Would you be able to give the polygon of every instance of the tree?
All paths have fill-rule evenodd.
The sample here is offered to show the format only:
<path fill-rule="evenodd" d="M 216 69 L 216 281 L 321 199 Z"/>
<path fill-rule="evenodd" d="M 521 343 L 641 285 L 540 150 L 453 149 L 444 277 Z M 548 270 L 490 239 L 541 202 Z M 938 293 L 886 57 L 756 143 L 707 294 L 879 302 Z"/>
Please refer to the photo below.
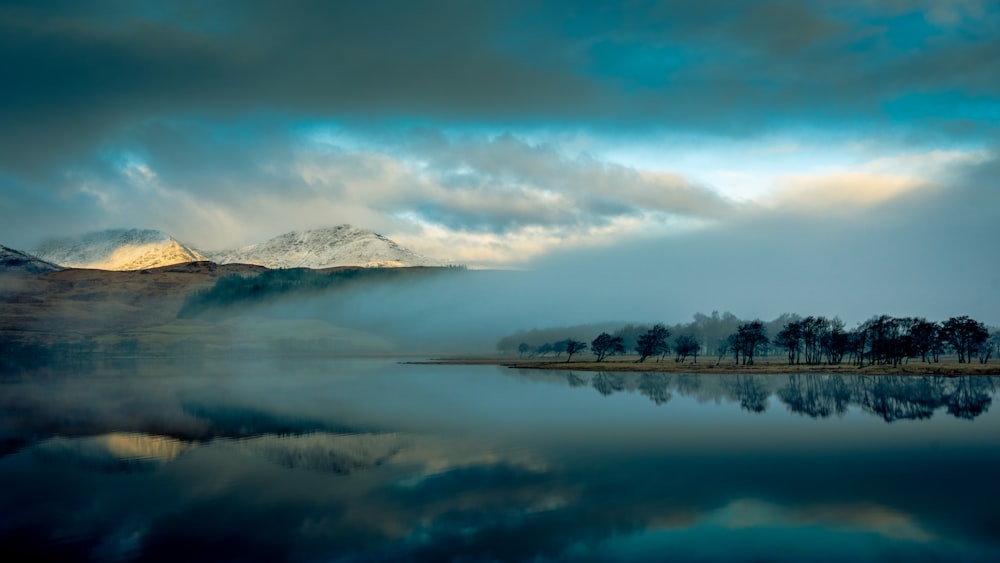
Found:
<path fill-rule="evenodd" d="M 597 358 L 596 361 L 600 362 L 606 357 L 625 352 L 623 338 L 619 336 L 612 336 L 605 332 L 603 332 L 591 342 L 591 350 Z"/>
<path fill-rule="evenodd" d="M 1000 331 L 996 331 L 991 334 L 989 339 L 985 345 L 985 352 L 980 356 L 981 363 L 986 364 L 994 353 L 1000 354 Z"/>
<path fill-rule="evenodd" d="M 571 338 L 566 340 L 566 353 L 568 354 L 567 358 L 566 363 L 569 363 L 571 358 L 573 355 L 586 349 L 587 346 L 585 342 L 579 341 Z"/>
<path fill-rule="evenodd" d="M 518 348 L 519 356 L 523 358 L 524 354 L 528 352 L 530 350 L 530 346 L 525 342 L 521 342 L 518 346 Z"/>
<path fill-rule="evenodd" d="M 731 334 L 725 338 L 717 339 L 716 346 L 717 361 L 716 365 L 720 364 L 722 359 L 728 354 L 728 352 L 734 348 L 735 335 Z"/>
<path fill-rule="evenodd" d="M 930 362 L 928 355 L 940 348 L 941 335 L 938 323 L 928 321 L 922 318 L 915 318 L 912 322 L 909 328 L 910 339 L 915 353 L 920 355 L 922 362 Z"/>
<path fill-rule="evenodd" d="M 787 350 L 788 365 L 797 364 L 802 345 L 802 328 L 801 321 L 791 321 L 783 326 L 783 327 L 776 335 L 774 339 L 775 346 Z"/>
<path fill-rule="evenodd" d="M 637 344 L 638 337 L 648 329 L 648 326 L 628 324 L 623 327 L 618 329 L 613 332 L 612 336 L 621 338 L 627 354 L 629 350 L 633 350 Z"/>
<path fill-rule="evenodd" d="M 675 361 L 683 363 L 686 359 L 687 356 L 694 356 L 694 362 L 696 363 L 698 354 L 700 351 L 701 346 L 699 341 L 693 336 L 689 334 L 684 334 L 679 336 L 675 340 L 675 348 L 677 356 Z"/>
<path fill-rule="evenodd" d="M 551 343 L 546 342 L 537 348 L 536 352 L 539 356 L 544 357 L 549 353 L 553 352 L 553 347 Z"/>
<path fill-rule="evenodd" d="M 889 364 L 896 366 L 905 358 L 912 354 L 908 333 L 912 320 L 907 318 L 897 318 L 887 315 L 874 316 L 856 329 L 856 344 L 860 342 L 862 361 L 864 356 L 868 356 L 870 365 L 883 364 Z"/>
<path fill-rule="evenodd" d="M 972 353 L 978 353 L 989 338 L 989 332 L 983 323 L 974 320 L 966 316 L 950 318 L 942 324 L 941 333 L 943 340 L 949 343 L 958 355 L 960 363 L 971 362 Z"/>
<path fill-rule="evenodd" d="M 827 331 L 828 324 L 827 320 L 823 317 L 808 316 L 800 321 L 800 332 L 804 354 L 806 358 L 806 365 L 816 365 L 822 363 L 822 341 Z"/>
<path fill-rule="evenodd" d="M 662 323 L 658 323 L 646 332 L 639 336 L 635 350 L 640 356 L 636 363 L 642 363 L 647 357 L 665 354 L 669 352 L 669 346 L 666 339 L 670 337 L 670 332 Z"/>
<path fill-rule="evenodd" d="M 863 367 L 864 363 L 865 352 L 868 344 L 867 338 L 868 334 L 863 325 L 860 326 L 848 333 L 848 341 L 849 349 L 852 355 L 852 364 Z"/>
<path fill-rule="evenodd" d="M 763 324 L 760 320 L 756 320 L 749 323 L 745 323 L 740 325 L 737 330 L 736 343 L 739 347 L 743 355 L 743 365 L 753 365 L 753 360 L 757 350 L 766 346 L 769 340 L 765 331 Z"/>
<path fill-rule="evenodd" d="M 835 317 L 827 322 L 827 327 L 821 339 L 821 346 L 826 357 L 828 365 L 839 365 L 844 355 L 847 351 L 849 347 L 848 333 L 844 330 L 845 326 L 843 321 Z"/>

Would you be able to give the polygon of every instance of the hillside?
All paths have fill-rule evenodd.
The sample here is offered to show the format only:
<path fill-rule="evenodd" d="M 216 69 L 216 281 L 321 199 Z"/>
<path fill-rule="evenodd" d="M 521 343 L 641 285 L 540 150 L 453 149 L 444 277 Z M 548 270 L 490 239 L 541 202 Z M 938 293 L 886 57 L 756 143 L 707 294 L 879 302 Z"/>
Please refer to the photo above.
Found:
<path fill-rule="evenodd" d="M 72 341 L 159 325 L 174 319 L 186 296 L 195 291 L 212 287 L 219 278 L 229 275 L 253 276 L 265 270 L 259 267 L 240 265 L 219 266 L 208 261 L 140 271 L 111 271 L 80 269 L 68 269 L 12 279 L 0 296 L 0 341 L 50 343 L 56 341 Z"/>
<path fill-rule="evenodd" d="M 351 290 L 414 282 L 435 275 L 462 272 L 456 268 L 342 268 L 322 270 L 296 269 L 269 270 L 260 266 L 241 264 L 221 265 L 205 261 L 137 271 L 111 271 L 91 269 L 72 269 L 4 278 L 0 293 L 0 372 L 28 367 L 141 356 L 181 357 L 220 356 L 248 357 L 289 354 L 309 355 L 390 353 L 399 349 L 396 342 L 361 322 L 336 323 L 328 320 L 264 311 L 258 306 L 322 294 L 325 303 L 334 308 L 350 299 Z"/>

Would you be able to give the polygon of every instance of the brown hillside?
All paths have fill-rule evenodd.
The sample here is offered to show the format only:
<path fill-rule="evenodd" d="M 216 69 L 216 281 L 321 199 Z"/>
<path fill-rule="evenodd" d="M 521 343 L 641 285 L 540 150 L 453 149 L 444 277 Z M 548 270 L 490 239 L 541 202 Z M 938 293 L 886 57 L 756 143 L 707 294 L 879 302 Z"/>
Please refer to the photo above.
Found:
<path fill-rule="evenodd" d="M 260 266 L 237 264 L 220 265 L 210 262 L 193 262 L 140 271 L 112 271 L 85 269 L 70 269 L 42 274 L 4 277 L 0 286 L 0 338 L 12 342 L 33 342 L 42 343 L 54 340 L 76 340 L 108 333 L 140 329 L 163 324 L 175 318 L 186 295 L 194 291 L 210 287 L 220 277 L 231 274 L 255 275 L 267 269 Z"/>

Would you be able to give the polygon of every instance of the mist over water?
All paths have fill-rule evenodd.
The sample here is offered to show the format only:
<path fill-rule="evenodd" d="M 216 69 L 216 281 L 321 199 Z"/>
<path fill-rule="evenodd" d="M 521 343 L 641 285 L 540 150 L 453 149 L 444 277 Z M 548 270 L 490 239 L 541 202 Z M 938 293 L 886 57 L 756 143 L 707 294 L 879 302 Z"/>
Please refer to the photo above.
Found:
<path fill-rule="evenodd" d="M 285 360 L 280 361 L 167 363 L 151 361 L 106 366 L 99 371 L 57 370 L 6 377 L 0 384 L 0 477 L 8 486 L 0 490 L 0 546 L 16 557 L 49 555 L 69 560 L 212 560 L 240 558 L 283 560 L 704 560 L 898 559 L 991 561 L 1000 555 L 994 479 L 1000 464 L 1000 421 L 993 408 L 1000 387 L 995 378 L 784 376 L 704 376 L 677 374 L 542 372 L 483 367 L 403 365 L 384 360 Z"/>

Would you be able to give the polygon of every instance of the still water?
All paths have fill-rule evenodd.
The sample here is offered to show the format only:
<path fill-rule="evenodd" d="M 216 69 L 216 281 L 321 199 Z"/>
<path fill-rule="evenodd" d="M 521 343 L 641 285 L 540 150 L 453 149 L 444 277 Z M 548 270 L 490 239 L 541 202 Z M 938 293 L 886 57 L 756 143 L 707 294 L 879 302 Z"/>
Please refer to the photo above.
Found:
<path fill-rule="evenodd" d="M 714 376 L 518 371 L 496 367 L 401 365 L 389 360 L 172 364 L 157 362 L 0 376 L 0 561 L 52 558 L 64 560 L 513 561 L 697 560 L 766 561 L 1000 561 L 1000 418 L 992 407 L 1000 386 L 998 379 L 801 376 Z"/>

